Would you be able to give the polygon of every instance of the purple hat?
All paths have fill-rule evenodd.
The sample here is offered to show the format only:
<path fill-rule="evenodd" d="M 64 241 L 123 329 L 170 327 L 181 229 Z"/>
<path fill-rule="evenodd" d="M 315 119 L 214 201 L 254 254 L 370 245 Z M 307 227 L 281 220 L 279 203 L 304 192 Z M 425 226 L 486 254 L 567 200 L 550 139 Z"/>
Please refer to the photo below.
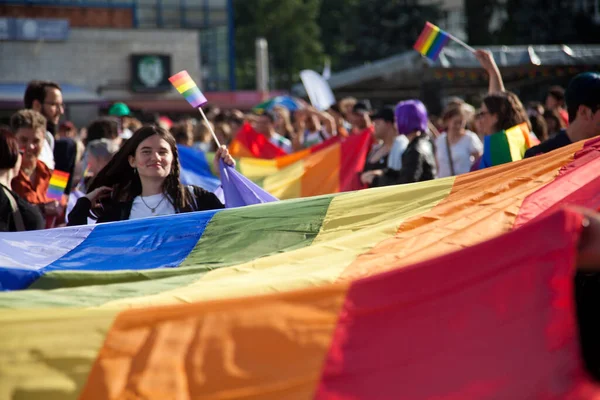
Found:
<path fill-rule="evenodd" d="M 427 132 L 428 123 L 428 114 L 425 106 L 420 100 L 409 100 L 398 103 L 395 109 L 396 121 L 398 132 L 401 134 L 408 134 L 417 131 Z"/>

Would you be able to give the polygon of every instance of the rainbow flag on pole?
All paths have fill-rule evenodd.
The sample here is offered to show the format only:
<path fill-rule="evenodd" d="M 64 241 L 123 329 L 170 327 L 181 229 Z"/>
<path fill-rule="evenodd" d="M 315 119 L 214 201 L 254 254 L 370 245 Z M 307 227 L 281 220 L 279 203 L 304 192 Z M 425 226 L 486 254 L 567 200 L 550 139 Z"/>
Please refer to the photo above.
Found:
<path fill-rule="evenodd" d="M 188 73 L 188 72 L 184 70 L 170 77 L 169 80 L 179 93 L 183 95 L 190 105 L 195 108 L 198 108 L 207 103 L 207 100 Z"/>
<path fill-rule="evenodd" d="M 420 53 L 434 62 L 438 58 L 441 51 L 451 38 L 449 34 L 427 21 L 425 27 L 413 47 Z"/>
<path fill-rule="evenodd" d="M 61 200 L 67 186 L 68 180 L 70 174 L 59 170 L 54 170 L 51 177 L 47 193 L 47 197 L 51 199 L 59 201 Z"/>

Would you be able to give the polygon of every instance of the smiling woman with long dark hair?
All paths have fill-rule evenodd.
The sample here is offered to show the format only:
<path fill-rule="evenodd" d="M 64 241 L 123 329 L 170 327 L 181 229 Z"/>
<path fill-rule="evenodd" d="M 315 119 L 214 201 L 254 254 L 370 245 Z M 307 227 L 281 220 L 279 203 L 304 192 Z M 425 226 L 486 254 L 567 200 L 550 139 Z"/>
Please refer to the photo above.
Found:
<path fill-rule="evenodd" d="M 180 164 L 175 140 L 169 132 L 157 126 L 146 126 L 139 129 L 125 144 L 91 182 L 86 196 L 80 198 L 69 216 L 69 225 L 85 225 L 89 217 L 100 223 L 195 211 L 223 208 L 224 206 L 214 194 L 196 186 L 183 186 L 180 181 Z M 236 164 L 224 146 L 217 150 L 214 162 L 221 158 L 229 165 Z"/>

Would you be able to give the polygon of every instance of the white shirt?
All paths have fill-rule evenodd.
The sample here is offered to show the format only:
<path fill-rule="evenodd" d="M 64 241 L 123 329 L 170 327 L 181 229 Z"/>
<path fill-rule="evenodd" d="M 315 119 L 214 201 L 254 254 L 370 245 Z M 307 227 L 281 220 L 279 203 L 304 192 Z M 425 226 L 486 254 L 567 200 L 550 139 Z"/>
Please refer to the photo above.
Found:
<path fill-rule="evenodd" d="M 39 158 L 39 160 L 43 162 L 50 170 L 54 170 L 55 166 L 54 156 L 53 152 L 54 148 L 54 138 L 50 132 L 46 131 L 45 138 Z"/>
<path fill-rule="evenodd" d="M 293 152 L 292 145 L 291 141 L 288 139 L 282 136 L 277 133 L 274 133 L 269 139 L 270 143 L 271 143 L 280 148 L 285 152 L 289 154 Z"/>
<path fill-rule="evenodd" d="M 451 146 L 451 150 L 455 175 L 458 175 L 470 172 L 470 170 L 475 158 L 473 154 L 481 154 L 483 151 L 483 145 L 480 139 L 474 132 L 466 131 L 466 134 L 456 143 Z M 446 137 L 448 133 L 444 132 L 436 140 L 436 157 L 438 164 L 438 178 L 452 176 L 448 154 Z"/>
<path fill-rule="evenodd" d="M 142 201 L 142 196 L 138 196 L 134 198 L 129 218 L 130 220 L 149 217 L 168 215 L 172 215 L 176 213 L 175 209 L 165 194 L 155 194 L 157 195 L 144 196 Z"/>
<path fill-rule="evenodd" d="M 388 163 L 387 167 L 393 170 L 398 171 L 402 169 L 402 156 L 408 146 L 409 141 L 406 135 L 400 134 L 396 138 L 393 144 L 388 157 Z"/>

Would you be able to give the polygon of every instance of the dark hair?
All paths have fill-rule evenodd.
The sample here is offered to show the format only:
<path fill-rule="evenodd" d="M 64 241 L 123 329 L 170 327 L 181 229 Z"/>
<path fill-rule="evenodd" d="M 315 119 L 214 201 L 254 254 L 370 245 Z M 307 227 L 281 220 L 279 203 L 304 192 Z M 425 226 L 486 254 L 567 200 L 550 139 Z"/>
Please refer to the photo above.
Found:
<path fill-rule="evenodd" d="M 545 141 L 548 137 L 548 127 L 546 121 L 542 115 L 536 113 L 535 115 L 530 116 L 530 121 L 532 128 L 532 130 L 540 141 Z"/>
<path fill-rule="evenodd" d="M 111 118 L 101 118 L 93 121 L 87 128 L 87 132 L 86 145 L 92 141 L 102 139 L 104 138 L 113 140 L 118 138 L 119 134 L 118 123 L 115 119 Z"/>
<path fill-rule="evenodd" d="M 184 122 L 180 122 L 175 124 L 170 128 L 170 132 L 173 136 L 177 144 L 186 144 L 190 139 L 193 140 L 193 133 L 191 127 L 188 123 Z"/>
<path fill-rule="evenodd" d="M 330 109 L 339 114 L 341 114 L 342 113 L 338 104 L 332 104 L 330 107 Z"/>
<path fill-rule="evenodd" d="M 544 120 L 545 119 L 551 119 L 555 120 L 557 127 L 560 129 L 566 128 L 566 125 L 560 114 L 558 110 L 546 110 L 543 115 Z"/>
<path fill-rule="evenodd" d="M 34 100 L 36 100 L 42 103 L 44 102 L 48 89 L 51 88 L 57 89 L 62 92 L 62 90 L 58 83 L 51 81 L 34 80 L 29 82 L 24 95 L 24 102 L 25 108 L 32 109 Z"/>
<path fill-rule="evenodd" d="M 163 184 L 163 191 L 176 210 L 183 212 L 191 211 L 192 195 L 180 182 L 180 166 L 176 142 L 172 135 L 161 127 L 150 125 L 138 129 L 133 135 L 113 157 L 91 182 L 88 188 L 88 193 L 101 186 L 111 187 L 113 191 L 111 197 L 113 201 L 131 201 L 142 192 L 141 180 L 129 163 L 129 157 L 134 156 L 139 145 L 145 140 L 153 135 L 157 135 L 169 144 L 173 157 L 170 174 L 166 178 Z M 108 207 L 110 200 L 103 200 L 102 207 L 94 209 L 92 217 L 98 217 L 102 215 L 104 207 Z"/>
<path fill-rule="evenodd" d="M 34 110 L 28 109 L 22 109 L 13 114 L 10 121 L 12 131 L 16 133 L 19 129 L 26 128 L 30 128 L 34 130 L 41 129 L 45 131 L 46 127 L 46 118 L 40 113 Z"/>
<path fill-rule="evenodd" d="M 559 103 L 563 103 L 564 105 L 565 95 L 565 89 L 559 86 L 553 86 L 548 90 L 547 95 L 554 97 Z"/>
<path fill-rule="evenodd" d="M 457 116 L 461 116 L 466 118 L 466 113 L 463 106 L 464 103 L 460 104 L 454 104 L 450 106 L 445 110 L 441 119 L 445 122 Z"/>
<path fill-rule="evenodd" d="M 578 110 L 581 105 L 591 108 L 593 112 L 597 111 L 600 106 L 600 73 L 596 72 L 587 72 L 576 75 L 569 83 L 565 95 L 569 120 L 572 123 L 576 118 Z"/>
<path fill-rule="evenodd" d="M 496 114 L 498 118 L 495 128 L 495 131 L 505 130 L 523 123 L 527 123 L 529 129 L 531 129 L 531 125 L 527 113 L 517 95 L 508 91 L 503 92 L 497 92 L 488 94 L 483 100 L 491 115 L 492 114 Z"/>
<path fill-rule="evenodd" d="M 273 123 L 274 123 L 276 119 L 276 118 L 275 114 L 271 111 L 270 110 L 266 110 L 263 112 L 258 114 L 257 113 L 258 117 L 263 116 L 265 116 L 269 118 L 272 124 Z"/>
<path fill-rule="evenodd" d="M 19 146 L 14 134 L 12 132 L 7 126 L 0 125 L 0 170 L 9 169 L 13 168 L 16 164 L 18 159 L 19 153 Z"/>

